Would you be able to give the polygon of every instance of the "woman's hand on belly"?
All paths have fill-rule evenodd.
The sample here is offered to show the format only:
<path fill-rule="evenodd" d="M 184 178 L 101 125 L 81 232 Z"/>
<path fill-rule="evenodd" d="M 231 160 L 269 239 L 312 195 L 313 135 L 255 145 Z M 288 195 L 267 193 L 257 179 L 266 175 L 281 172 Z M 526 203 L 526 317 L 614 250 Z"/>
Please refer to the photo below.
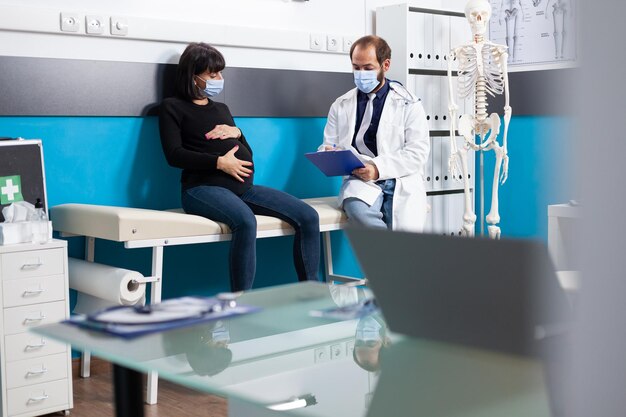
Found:
<path fill-rule="evenodd" d="M 222 140 L 227 139 L 236 139 L 240 138 L 242 134 L 240 129 L 236 127 L 223 124 L 221 125 L 216 125 L 214 129 L 205 134 L 205 138 L 209 140 L 214 139 L 218 139 Z"/>
<path fill-rule="evenodd" d="M 248 161 L 238 159 L 234 156 L 240 146 L 235 146 L 229 152 L 222 156 L 218 158 L 217 163 L 217 168 L 222 171 L 232 176 L 240 182 L 244 182 L 244 179 L 241 177 L 249 177 L 252 172 L 252 170 L 246 167 L 254 165 L 253 163 Z"/>

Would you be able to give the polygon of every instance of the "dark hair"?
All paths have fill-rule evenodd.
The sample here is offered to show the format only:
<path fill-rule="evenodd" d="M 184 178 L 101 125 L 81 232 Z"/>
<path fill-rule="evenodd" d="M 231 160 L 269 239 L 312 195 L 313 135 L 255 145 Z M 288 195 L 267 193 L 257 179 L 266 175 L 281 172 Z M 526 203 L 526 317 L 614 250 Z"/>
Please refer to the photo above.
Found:
<path fill-rule="evenodd" d="M 195 84 L 193 77 L 206 71 L 215 72 L 221 72 L 225 67 L 225 61 L 223 55 L 215 48 L 205 43 L 190 43 L 181 55 L 177 68 L 176 81 L 176 93 L 180 98 L 191 101 L 191 100 L 204 98 L 199 88 Z"/>
<path fill-rule="evenodd" d="M 190 366 L 198 375 L 205 376 L 213 376 L 223 371 L 230 366 L 232 359 L 232 351 L 226 347 L 202 345 L 204 346 L 196 346 L 186 353 L 186 357 Z"/>
<path fill-rule="evenodd" d="M 380 368 L 380 363 L 374 364 L 367 362 L 361 361 L 357 355 L 356 350 L 357 349 L 353 349 L 353 359 L 356 364 L 362 369 L 369 372 L 375 372 L 379 370 Z"/>
<path fill-rule="evenodd" d="M 353 52 L 357 46 L 363 48 L 367 48 L 370 46 L 374 46 L 378 63 L 382 66 L 384 61 L 391 58 L 391 49 L 388 44 L 383 38 L 373 35 L 369 35 L 360 38 L 353 43 L 350 50 L 350 58 L 352 59 Z"/>

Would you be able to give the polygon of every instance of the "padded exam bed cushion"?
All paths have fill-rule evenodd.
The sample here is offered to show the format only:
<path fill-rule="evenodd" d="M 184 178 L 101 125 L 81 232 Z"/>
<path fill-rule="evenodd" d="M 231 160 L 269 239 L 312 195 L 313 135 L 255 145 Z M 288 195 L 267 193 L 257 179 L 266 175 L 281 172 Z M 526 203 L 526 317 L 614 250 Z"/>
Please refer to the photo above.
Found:
<path fill-rule="evenodd" d="M 224 224 L 213 221 L 200 216 L 185 214 L 182 209 L 166 210 L 168 211 L 84 204 L 63 204 L 51 208 L 51 219 L 55 230 L 63 233 L 81 236 L 86 236 L 121 242 L 140 240 L 159 239 L 193 236 L 215 235 L 231 233 L 229 228 Z M 320 198 L 303 199 L 304 202 L 312 206 L 318 212 L 320 219 L 320 226 L 329 225 L 336 225 L 346 222 L 345 216 L 342 211 L 337 208 L 337 197 L 324 197 Z M 263 231 L 285 229 L 291 228 L 288 224 L 276 218 L 257 215 L 257 231 Z"/>

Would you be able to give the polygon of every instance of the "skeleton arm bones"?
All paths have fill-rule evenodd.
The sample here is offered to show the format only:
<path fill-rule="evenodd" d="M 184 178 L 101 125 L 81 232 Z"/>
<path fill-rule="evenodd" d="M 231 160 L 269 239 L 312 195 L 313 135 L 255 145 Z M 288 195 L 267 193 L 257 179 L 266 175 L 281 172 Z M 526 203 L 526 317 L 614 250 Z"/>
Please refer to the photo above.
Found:
<path fill-rule="evenodd" d="M 504 50 L 499 56 L 501 70 L 502 70 L 504 85 L 505 102 L 504 111 L 504 122 L 503 145 L 503 167 L 500 180 L 502 185 L 505 183 L 508 177 L 508 165 L 509 159 L 507 154 L 508 150 L 507 141 L 509 124 L 511 119 L 512 112 L 512 108 L 510 107 L 509 86 L 507 63 L 508 57 L 508 53 Z"/>
<path fill-rule="evenodd" d="M 447 74 L 449 90 L 448 98 L 449 100 L 449 114 L 451 123 L 450 126 L 450 130 L 451 152 L 448 163 L 448 169 L 453 179 L 458 177 L 459 168 L 457 162 L 456 128 L 458 106 L 455 102 L 454 97 L 452 70 L 453 61 L 457 55 L 460 48 L 453 49 L 448 57 L 448 69 Z"/>

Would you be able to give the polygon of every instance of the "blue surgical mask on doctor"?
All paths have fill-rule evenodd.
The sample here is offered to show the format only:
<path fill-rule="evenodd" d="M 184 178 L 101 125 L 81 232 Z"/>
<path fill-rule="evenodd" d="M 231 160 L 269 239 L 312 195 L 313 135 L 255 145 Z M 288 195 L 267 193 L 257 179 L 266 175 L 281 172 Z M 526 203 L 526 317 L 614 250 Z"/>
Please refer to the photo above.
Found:
<path fill-rule="evenodd" d="M 381 334 L 382 326 L 379 322 L 372 317 L 368 316 L 363 318 L 359 321 L 357 325 L 355 338 L 359 341 L 363 342 L 374 341 L 382 341 L 383 338 Z"/>
<path fill-rule="evenodd" d="M 195 76 L 199 79 L 205 82 L 205 89 L 201 90 L 206 97 L 212 97 L 216 96 L 223 90 L 224 86 L 224 78 L 218 79 L 204 79 L 198 76 Z"/>
<path fill-rule="evenodd" d="M 360 91 L 367 94 L 373 91 L 379 84 L 378 75 L 378 71 L 374 70 L 360 70 L 362 71 L 354 70 L 354 80 L 355 84 Z"/>
<path fill-rule="evenodd" d="M 227 346 L 230 342 L 230 335 L 229 330 L 224 322 L 220 321 L 217 321 L 212 331 L 212 341 L 217 344 L 220 342 Z"/>

